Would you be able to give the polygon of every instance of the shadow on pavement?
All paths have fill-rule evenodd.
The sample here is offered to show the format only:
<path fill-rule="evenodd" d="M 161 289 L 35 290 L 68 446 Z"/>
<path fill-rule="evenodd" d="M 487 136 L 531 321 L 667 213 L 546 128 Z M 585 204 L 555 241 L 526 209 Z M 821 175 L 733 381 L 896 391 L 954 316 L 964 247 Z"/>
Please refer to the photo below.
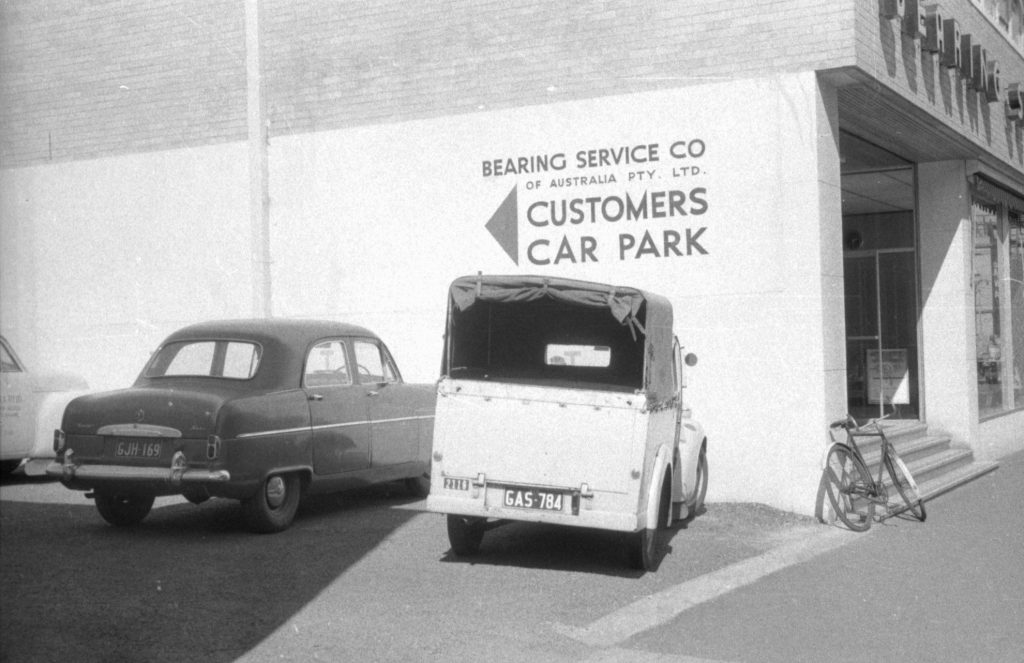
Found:
<path fill-rule="evenodd" d="M 487 531 L 478 555 L 459 556 L 450 551 L 441 560 L 445 562 L 505 566 L 598 574 L 614 577 L 639 578 L 647 573 L 630 567 L 628 555 L 629 535 L 625 533 L 602 530 L 523 522 L 507 522 Z M 687 528 L 692 527 L 707 509 L 702 509 L 694 519 L 681 521 L 661 533 L 659 563 L 673 552 L 672 542 L 679 536 L 680 540 L 685 540 Z"/>
<path fill-rule="evenodd" d="M 276 535 L 256 535 L 244 530 L 236 501 L 212 500 L 199 506 L 183 503 L 155 509 L 139 527 L 116 529 L 103 522 L 89 501 L 72 505 L 4 501 L 0 513 L 3 558 L 0 567 L 0 660 L 65 661 L 232 661 L 260 643 L 417 512 L 393 507 L 415 501 L 399 489 L 378 486 L 371 489 L 306 498 L 292 527 Z"/>

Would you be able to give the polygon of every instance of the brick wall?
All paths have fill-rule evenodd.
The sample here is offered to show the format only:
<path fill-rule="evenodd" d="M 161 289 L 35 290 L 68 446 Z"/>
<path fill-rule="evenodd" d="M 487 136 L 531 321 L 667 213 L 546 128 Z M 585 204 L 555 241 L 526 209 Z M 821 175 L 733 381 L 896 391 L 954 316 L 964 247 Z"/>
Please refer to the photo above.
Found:
<path fill-rule="evenodd" d="M 237 140 L 246 136 L 244 21 L 241 4 L 233 0 L 205 0 L 201 3 L 180 0 L 39 2 L 32 0 L 8 0 L 0 4 L 0 165 L 2 168 Z"/>
<path fill-rule="evenodd" d="M 621 0 L 555 4 L 546 0 L 487 0 L 340 2 L 313 0 L 263 0 L 265 67 L 271 136 L 681 86 L 709 80 L 829 68 L 853 63 L 854 0 L 826 3 L 810 0 L 668 2 Z M 7 0 L 0 4 L 0 167 L 5 168 L 244 140 L 246 127 L 244 3 L 234 0 L 149 0 L 140 3 L 117 0 Z"/>

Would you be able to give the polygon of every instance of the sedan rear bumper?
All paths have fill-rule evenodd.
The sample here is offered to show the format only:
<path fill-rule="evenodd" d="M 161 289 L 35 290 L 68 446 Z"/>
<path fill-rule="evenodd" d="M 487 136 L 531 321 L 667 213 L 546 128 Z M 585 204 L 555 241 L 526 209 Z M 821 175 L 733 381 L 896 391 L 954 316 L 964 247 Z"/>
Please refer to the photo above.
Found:
<path fill-rule="evenodd" d="M 75 481 L 109 480 L 114 481 L 143 482 L 164 481 L 175 486 L 185 483 L 191 484 L 202 483 L 222 483 L 230 481 L 231 477 L 227 470 L 210 470 L 195 468 L 188 468 L 184 456 L 179 453 L 173 458 L 170 467 L 142 467 L 118 465 L 88 464 L 77 464 L 72 457 L 72 452 L 67 452 L 62 461 L 51 462 L 46 468 L 46 474 L 66 482 Z"/>

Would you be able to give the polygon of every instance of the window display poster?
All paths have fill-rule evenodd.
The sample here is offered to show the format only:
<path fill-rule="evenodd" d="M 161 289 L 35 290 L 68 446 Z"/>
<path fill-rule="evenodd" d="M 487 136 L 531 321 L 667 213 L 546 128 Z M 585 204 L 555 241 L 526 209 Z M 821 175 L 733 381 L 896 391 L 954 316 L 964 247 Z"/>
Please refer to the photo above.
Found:
<path fill-rule="evenodd" d="M 868 349 L 867 354 L 868 402 L 872 404 L 909 404 L 909 375 L 906 349 Z"/>

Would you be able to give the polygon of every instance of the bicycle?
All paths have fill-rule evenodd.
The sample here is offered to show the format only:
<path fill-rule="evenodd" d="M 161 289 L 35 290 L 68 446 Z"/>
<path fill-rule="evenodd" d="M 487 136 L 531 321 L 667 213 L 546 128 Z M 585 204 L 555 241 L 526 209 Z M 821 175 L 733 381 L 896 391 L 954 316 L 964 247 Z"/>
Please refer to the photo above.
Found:
<path fill-rule="evenodd" d="M 862 426 L 849 413 L 846 418 L 829 424 L 829 434 L 832 442 L 827 455 L 824 471 L 824 480 L 829 500 L 836 515 L 846 526 L 855 531 L 867 531 L 875 518 L 876 504 L 886 510 L 879 521 L 909 511 L 920 521 L 924 521 L 927 514 L 917 485 L 903 460 L 899 456 L 883 430 L 881 423 L 888 415 L 871 420 Z M 872 477 L 856 439 L 874 437 L 880 438 L 881 459 L 878 465 L 877 478 Z M 904 504 L 890 504 L 888 492 L 882 471 L 887 471 Z M 838 428 L 846 431 L 846 442 L 836 439 Z"/>

